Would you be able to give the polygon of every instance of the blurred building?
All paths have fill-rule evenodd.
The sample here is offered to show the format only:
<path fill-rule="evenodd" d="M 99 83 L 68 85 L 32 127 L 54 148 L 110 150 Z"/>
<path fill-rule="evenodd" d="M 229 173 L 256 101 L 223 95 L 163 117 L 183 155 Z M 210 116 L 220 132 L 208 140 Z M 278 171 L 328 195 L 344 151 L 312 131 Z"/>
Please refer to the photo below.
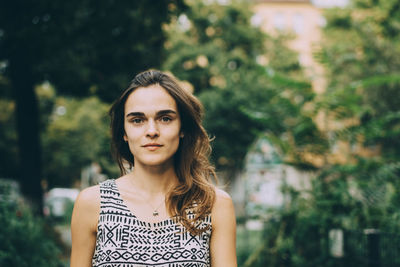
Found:
<path fill-rule="evenodd" d="M 253 7 L 254 15 L 252 19 L 253 25 L 258 26 L 267 33 L 273 36 L 280 33 L 291 34 L 293 38 L 288 45 L 299 54 L 299 62 L 305 70 L 306 75 L 310 78 L 314 92 L 320 94 L 325 91 L 327 84 L 324 73 L 323 67 L 317 62 L 313 56 L 320 46 L 322 35 L 322 28 L 326 25 L 326 21 L 324 17 L 325 8 L 342 7 L 348 4 L 349 0 L 255 0 Z M 379 148 L 365 148 L 357 144 L 350 144 L 343 142 L 336 142 L 328 158 L 310 158 L 314 162 L 316 166 L 320 166 L 327 160 L 332 163 L 344 162 L 348 160 L 347 154 L 359 154 L 364 156 L 373 155 L 379 153 Z M 337 121 L 321 111 L 315 118 L 318 127 L 329 136 L 332 132 L 358 123 L 357 119 L 353 119 Z"/>
<path fill-rule="evenodd" d="M 273 36 L 280 33 L 292 34 L 295 38 L 288 44 L 291 48 L 299 53 L 299 62 L 305 69 L 307 75 L 311 78 L 314 91 L 320 93 L 324 91 L 325 87 L 325 82 L 323 78 L 323 69 L 313 58 L 313 52 L 318 46 L 321 39 L 321 29 L 326 23 L 323 13 L 323 9 L 312 2 L 308 0 L 259 0 L 255 2 L 253 10 L 255 14 L 252 19 L 252 23 L 258 26 L 263 30 Z"/>
<path fill-rule="evenodd" d="M 294 188 L 305 193 L 311 186 L 310 173 L 305 171 L 301 171 L 282 162 L 282 157 L 273 145 L 268 139 L 267 135 L 257 139 L 247 154 L 243 171 L 231 186 L 230 191 L 235 203 L 236 212 L 239 217 L 244 216 L 248 218 L 252 218 L 256 217 L 268 220 L 271 215 L 268 211 L 282 208 L 291 201 L 290 194 L 284 193 L 285 189 Z"/>
<path fill-rule="evenodd" d="M 345 6 L 349 0 L 255 0 L 253 7 L 254 14 L 251 20 L 252 25 L 259 27 L 272 36 L 282 33 L 293 35 L 293 39 L 289 42 L 289 47 L 298 52 L 299 62 L 305 70 L 305 74 L 311 79 L 313 90 L 318 94 L 324 93 L 326 86 L 323 67 L 314 59 L 313 53 L 319 48 L 322 36 L 322 29 L 325 25 L 326 21 L 323 15 L 324 9 L 336 6 Z M 290 199 L 289 195 L 281 192 L 286 187 L 291 187 L 304 192 L 310 187 L 310 173 L 300 171 L 291 166 L 285 165 L 279 160 L 279 156 L 274 148 L 268 140 L 266 135 L 255 142 L 252 148 L 246 156 L 245 167 L 240 176 L 233 184 L 231 188 L 231 193 L 235 201 L 237 215 L 251 217 L 265 214 L 268 209 L 276 209 L 284 206 Z M 315 119 L 319 128 L 327 133 L 337 127 L 337 122 L 328 119 L 327 114 L 319 113 Z M 332 156 L 327 160 L 334 161 L 346 160 L 344 156 L 351 147 L 347 144 L 337 144 L 332 152 Z M 324 159 L 310 159 L 316 166 L 324 164 Z"/>

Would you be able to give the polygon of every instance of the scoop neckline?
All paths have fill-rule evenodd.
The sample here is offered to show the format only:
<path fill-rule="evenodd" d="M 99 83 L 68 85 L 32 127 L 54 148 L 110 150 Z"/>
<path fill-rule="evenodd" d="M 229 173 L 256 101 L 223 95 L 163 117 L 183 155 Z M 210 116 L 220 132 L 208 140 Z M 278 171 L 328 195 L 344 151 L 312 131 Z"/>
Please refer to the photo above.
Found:
<path fill-rule="evenodd" d="M 126 203 L 121 194 L 118 186 L 116 182 L 116 179 L 111 179 L 116 189 L 116 191 L 121 202 L 121 203 L 127 211 L 128 212 L 130 216 L 134 217 L 138 222 L 149 226 L 150 227 L 154 227 L 152 228 L 159 227 L 165 225 L 166 221 L 171 222 L 174 224 L 176 223 L 174 219 L 176 217 L 169 217 L 160 221 L 156 222 L 151 222 L 145 221 L 136 216 L 132 210 L 126 205 Z"/>

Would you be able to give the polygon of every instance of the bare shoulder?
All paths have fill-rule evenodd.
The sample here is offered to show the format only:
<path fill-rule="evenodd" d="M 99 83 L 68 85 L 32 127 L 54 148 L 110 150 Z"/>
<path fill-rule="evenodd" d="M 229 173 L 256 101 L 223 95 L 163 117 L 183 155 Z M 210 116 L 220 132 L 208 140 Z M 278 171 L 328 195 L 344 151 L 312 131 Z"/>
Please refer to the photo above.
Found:
<path fill-rule="evenodd" d="M 94 186 L 85 189 L 80 192 L 75 202 L 71 222 L 71 238 L 72 242 L 71 257 L 71 266 L 91 266 L 91 261 L 95 247 L 96 240 L 97 226 L 100 210 L 100 190 L 99 186 Z"/>
<path fill-rule="evenodd" d="M 72 226 L 85 224 L 89 226 L 90 228 L 95 229 L 97 225 L 97 222 L 100 211 L 100 191 L 99 184 L 85 189 L 80 192 L 75 202 L 72 218 L 71 222 Z"/>
<path fill-rule="evenodd" d="M 231 198 L 229 194 L 225 191 L 221 189 L 216 187 L 215 190 L 217 198 L 230 199 L 231 201 Z"/>
<path fill-rule="evenodd" d="M 76 201 L 76 204 L 84 206 L 88 208 L 99 208 L 100 202 L 100 189 L 99 185 L 98 185 L 86 188 L 80 192 Z"/>
<path fill-rule="evenodd" d="M 236 220 L 233 202 L 232 199 L 227 192 L 216 188 L 216 200 L 213 207 L 211 216 L 212 218 L 212 232 L 210 246 L 211 266 L 237 266 L 236 257 Z"/>
<path fill-rule="evenodd" d="M 216 195 L 215 206 L 233 205 L 232 199 L 230 195 L 225 191 L 219 188 L 215 188 Z"/>

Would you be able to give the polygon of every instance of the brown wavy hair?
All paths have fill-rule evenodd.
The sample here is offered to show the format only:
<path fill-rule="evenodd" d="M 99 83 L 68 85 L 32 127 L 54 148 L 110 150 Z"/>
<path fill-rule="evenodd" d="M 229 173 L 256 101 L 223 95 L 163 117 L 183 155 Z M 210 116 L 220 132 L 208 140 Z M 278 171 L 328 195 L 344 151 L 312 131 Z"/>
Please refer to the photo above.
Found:
<path fill-rule="evenodd" d="M 202 220 L 211 213 L 211 209 L 215 200 L 215 191 L 212 181 L 217 182 L 217 178 L 214 168 L 209 162 L 208 158 L 211 152 L 210 139 L 202 125 L 203 107 L 199 100 L 189 92 L 183 89 L 174 78 L 158 70 L 150 70 L 139 73 L 132 81 L 129 86 L 114 103 L 111 108 L 109 113 L 111 117 L 112 147 L 113 154 L 118 163 L 122 175 L 127 173 L 127 166 L 131 169 L 134 165 L 134 157 L 123 137 L 125 133 L 124 128 L 124 113 L 125 103 L 128 97 L 135 89 L 152 85 L 157 84 L 163 88 L 173 97 L 176 102 L 181 119 L 181 130 L 184 134 L 174 158 L 174 165 L 179 183 L 167 195 L 166 200 L 166 204 L 168 212 L 181 222 L 192 234 L 199 234 L 208 228 L 202 229 L 198 226 Z M 191 209 L 194 209 L 195 218 L 189 219 L 186 212 Z"/>

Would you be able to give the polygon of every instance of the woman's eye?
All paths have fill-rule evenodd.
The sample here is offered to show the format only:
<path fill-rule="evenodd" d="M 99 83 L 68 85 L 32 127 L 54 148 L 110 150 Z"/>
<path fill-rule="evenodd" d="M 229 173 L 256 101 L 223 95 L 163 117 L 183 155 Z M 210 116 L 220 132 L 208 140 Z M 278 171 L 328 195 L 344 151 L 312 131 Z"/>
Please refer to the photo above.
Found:
<path fill-rule="evenodd" d="M 143 119 L 139 118 L 135 118 L 130 121 L 133 122 L 135 124 L 139 124 L 143 122 Z"/>
<path fill-rule="evenodd" d="M 167 122 L 171 121 L 171 118 L 169 117 L 161 117 L 160 121 L 161 120 L 163 122 Z"/>

